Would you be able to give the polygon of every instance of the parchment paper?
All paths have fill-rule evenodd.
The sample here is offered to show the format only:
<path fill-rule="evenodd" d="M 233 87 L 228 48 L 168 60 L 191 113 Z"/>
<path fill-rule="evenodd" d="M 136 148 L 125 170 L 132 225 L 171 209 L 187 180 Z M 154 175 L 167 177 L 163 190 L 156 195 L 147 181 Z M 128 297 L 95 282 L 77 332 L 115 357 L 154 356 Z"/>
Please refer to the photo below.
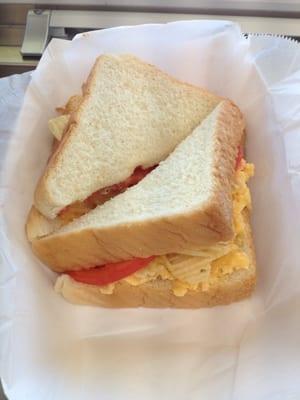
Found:
<path fill-rule="evenodd" d="M 300 395 L 300 295 L 299 291 L 300 271 L 298 256 L 300 245 L 299 226 L 300 168 L 300 54 L 297 44 L 281 38 L 243 38 L 238 25 L 222 21 L 192 21 L 119 28 L 79 35 L 72 42 L 52 40 L 30 82 L 14 133 L 10 140 L 1 183 L 0 251 L 3 263 L 0 279 L 1 307 L 1 354 L 0 373 L 9 399 L 98 399 L 179 399 L 298 399 Z M 32 201 L 33 190 L 47 160 L 52 139 L 47 129 L 47 120 L 55 114 L 54 107 L 65 103 L 69 96 L 78 93 L 97 55 L 107 53 L 132 53 L 156 65 L 178 78 L 209 89 L 236 102 L 245 114 L 247 122 L 247 159 L 256 164 L 256 174 L 251 183 L 253 203 L 253 224 L 258 266 L 258 287 L 250 299 L 232 305 L 200 310 L 112 310 L 70 305 L 52 291 L 55 274 L 42 267 L 32 254 L 24 234 L 24 222 Z"/>

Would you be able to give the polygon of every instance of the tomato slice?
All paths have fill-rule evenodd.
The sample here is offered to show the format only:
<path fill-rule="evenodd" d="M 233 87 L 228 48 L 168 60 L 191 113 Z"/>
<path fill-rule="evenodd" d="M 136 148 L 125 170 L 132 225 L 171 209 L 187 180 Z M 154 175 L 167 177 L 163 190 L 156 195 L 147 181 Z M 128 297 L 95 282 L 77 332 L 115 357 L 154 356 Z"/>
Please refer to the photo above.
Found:
<path fill-rule="evenodd" d="M 237 170 L 241 167 L 242 161 L 244 158 L 244 153 L 243 146 L 241 145 L 239 145 L 238 149 L 238 153 L 236 158 L 236 162 L 235 169 Z"/>
<path fill-rule="evenodd" d="M 65 272 L 75 280 L 79 282 L 88 284 L 97 285 L 106 285 L 117 281 L 124 278 L 145 267 L 156 257 L 152 256 L 147 258 L 136 258 L 131 260 L 115 263 L 111 263 L 100 266 L 94 267 L 90 269 L 75 271 L 71 271 Z"/>

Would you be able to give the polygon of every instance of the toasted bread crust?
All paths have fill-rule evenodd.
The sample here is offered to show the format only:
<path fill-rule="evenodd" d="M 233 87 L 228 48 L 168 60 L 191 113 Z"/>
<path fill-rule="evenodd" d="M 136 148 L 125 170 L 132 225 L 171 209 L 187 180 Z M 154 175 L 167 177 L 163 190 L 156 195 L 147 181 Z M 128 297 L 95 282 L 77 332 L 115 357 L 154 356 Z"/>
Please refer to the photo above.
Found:
<path fill-rule="evenodd" d="M 45 217 L 33 206 L 32 206 L 29 212 L 26 223 L 25 229 L 27 238 L 29 242 L 31 242 L 36 239 L 53 233 L 57 229 L 59 229 L 62 224 L 60 220 L 57 218 L 53 220 L 50 220 Z"/>
<path fill-rule="evenodd" d="M 72 303 L 98 306 L 110 308 L 131 308 L 135 307 L 158 308 L 197 308 L 210 307 L 220 305 L 224 305 L 247 298 L 253 291 L 256 280 L 254 271 L 243 270 L 239 270 L 227 276 L 219 282 L 214 284 L 207 292 L 200 289 L 195 291 L 190 290 L 182 297 L 175 296 L 172 291 L 170 282 L 166 281 L 155 281 L 136 286 L 132 286 L 125 282 L 117 283 L 114 293 L 110 295 L 102 294 L 96 286 L 82 284 L 75 281 L 66 274 L 58 278 L 55 288 L 66 300 Z"/>

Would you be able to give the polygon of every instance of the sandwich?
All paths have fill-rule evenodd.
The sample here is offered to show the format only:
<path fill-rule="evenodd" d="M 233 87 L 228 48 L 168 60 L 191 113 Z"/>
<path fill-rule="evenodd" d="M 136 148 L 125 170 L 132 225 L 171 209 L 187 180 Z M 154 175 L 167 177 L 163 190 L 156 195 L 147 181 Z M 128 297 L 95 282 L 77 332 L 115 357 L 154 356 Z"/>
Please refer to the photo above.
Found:
<path fill-rule="evenodd" d="M 128 55 L 115 56 L 105 55 L 97 59 L 83 87 L 82 95 L 73 96 L 65 107 L 58 109 L 62 115 L 57 119 L 50 121 L 50 127 L 56 124 L 55 137 L 60 140 L 36 188 L 34 199 L 34 205 L 46 218 L 53 219 L 70 207 L 82 203 L 93 194 L 92 203 L 102 189 L 124 182 L 134 174 L 140 175 L 166 158 L 185 137 L 211 112 L 221 99 L 208 91 L 178 81 L 151 65 L 145 63 L 135 57 Z"/>
<path fill-rule="evenodd" d="M 58 274 L 54 289 L 70 302 L 108 307 L 158 307 L 195 308 L 227 304 L 247 297 L 253 292 L 256 279 L 256 264 L 250 222 L 251 198 L 247 182 L 254 172 L 253 165 L 246 162 L 244 157 L 245 121 L 238 107 L 229 100 L 222 99 L 206 91 L 177 81 L 157 69 L 131 56 L 102 56 L 96 62 L 80 96 L 72 98 L 62 109 L 59 123 L 51 121 L 50 126 L 58 142 L 37 187 L 34 203 L 27 220 L 26 231 L 33 250 L 40 260 Z"/>

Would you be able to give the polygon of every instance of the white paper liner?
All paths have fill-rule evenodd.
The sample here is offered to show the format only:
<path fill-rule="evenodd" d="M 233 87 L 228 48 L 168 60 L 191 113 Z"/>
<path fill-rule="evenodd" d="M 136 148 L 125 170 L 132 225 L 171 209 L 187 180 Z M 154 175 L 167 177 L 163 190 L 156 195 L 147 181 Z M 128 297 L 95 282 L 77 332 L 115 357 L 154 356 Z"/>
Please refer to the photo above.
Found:
<path fill-rule="evenodd" d="M 223 21 L 192 21 L 167 24 L 117 28 L 80 35 L 71 42 L 52 40 L 30 82 L 16 128 L 11 138 L 1 185 L 1 206 L 0 235 L 3 264 L 0 277 L 1 309 L 0 341 L 1 345 L 0 373 L 9 399 L 173 399 L 243 399 L 296 398 L 300 396 L 300 339 L 299 294 L 300 268 L 297 256 L 300 243 L 299 228 L 300 172 L 300 54 L 297 44 L 278 38 L 267 37 L 244 39 L 237 25 Z M 55 114 L 55 107 L 65 103 L 70 95 L 78 93 L 97 55 L 104 53 L 132 53 L 158 66 L 178 78 L 207 88 L 235 101 L 245 114 L 247 122 L 247 158 L 256 165 L 256 174 L 251 183 L 253 202 L 253 224 L 258 266 L 258 286 L 253 298 L 230 306 L 199 310 L 110 310 L 70 305 L 52 291 L 55 274 L 41 267 L 31 252 L 24 234 L 24 223 L 31 204 L 34 187 L 49 154 L 51 138 L 47 129 L 47 120 Z"/>

